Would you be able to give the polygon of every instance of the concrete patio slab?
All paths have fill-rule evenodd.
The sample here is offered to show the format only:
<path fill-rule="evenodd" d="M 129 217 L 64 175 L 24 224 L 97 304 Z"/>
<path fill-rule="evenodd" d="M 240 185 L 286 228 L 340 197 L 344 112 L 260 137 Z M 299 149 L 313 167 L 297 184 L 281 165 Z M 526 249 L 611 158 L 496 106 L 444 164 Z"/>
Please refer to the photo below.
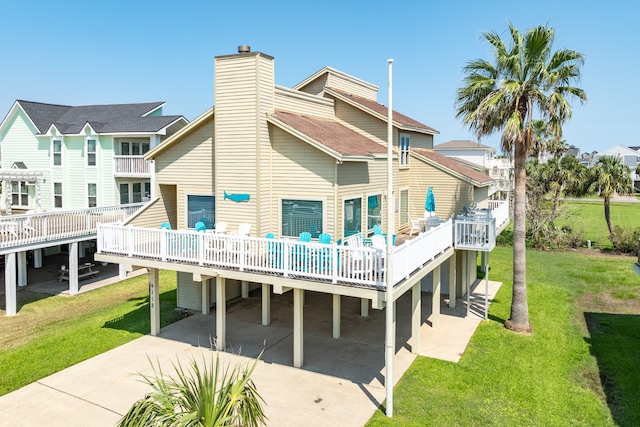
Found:
<path fill-rule="evenodd" d="M 247 364 L 263 350 L 263 354 L 252 377 L 266 404 L 265 410 L 271 426 L 363 426 L 385 400 L 384 375 L 384 311 L 371 310 L 368 317 L 360 317 L 360 300 L 342 297 L 342 337 L 337 339 L 332 338 L 331 296 L 307 292 L 305 297 L 304 318 L 304 365 L 302 369 L 292 367 L 293 340 L 291 295 L 272 295 L 272 321 L 270 326 L 262 326 L 259 294 L 229 304 L 227 315 L 227 352 L 219 353 L 223 364 Z M 194 314 L 162 329 L 159 337 L 145 336 L 50 376 L 0 398 L 0 412 L 5 425 L 85 426 L 114 425 L 136 399 L 141 398 L 148 389 L 138 374 L 153 374 L 148 360 L 159 363 L 165 372 L 173 373 L 172 364 L 179 360 L 184 366 L 194 359 L 200 361 L 215 358 L 216 352 L 211 350 L 211 337 L 215 332 L 215 315 Z M 423 293 L 420 355 L 452 361 L 458 361 L 482 317 L 484 300 L 484 282 L 475 286 L 469 316 L 465 316 L 466 306 L 464 300 L 458 300 L 456 309 L 449 309 L 443 302 L 439 329 L 431 328 L 431 295 Z M 407 342 L 410 331 L 410 293 L 397 300 L 397 331 L 394 385 L 416 358 Z M 501 284 L 490 281 L 489 294 L 491 300 Z"/>

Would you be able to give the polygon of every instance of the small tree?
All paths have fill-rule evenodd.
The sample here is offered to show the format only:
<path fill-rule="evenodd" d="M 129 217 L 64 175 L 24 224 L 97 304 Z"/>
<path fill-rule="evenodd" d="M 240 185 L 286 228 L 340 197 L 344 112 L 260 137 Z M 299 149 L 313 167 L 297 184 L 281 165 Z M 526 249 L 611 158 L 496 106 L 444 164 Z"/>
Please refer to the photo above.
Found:
<path fill-rule="evenodd" d="M 265 425 L 266 418 L 262 406 L 264 402 L 250 377 L 256 367 L 259 357 L 248 367 L 221 368 L 219 352 L 214 363 L 213 356 L 207 365 L 203 355 L 202 367 L 193 359 L 189 370 L 185 371 L 180 362 L 173 365 L 176 372 L 176 378 L 164 374 L 159 363 L 156 368 L 151 361 L 154 377 L 142 376 L 144 382 L 151 386 L 152 391 L 135 403 L 118 423 L 118 427 L 175 426 L 197 426 L 208 427 L 241 426 L 253 427 Z"/>
<path fill-rule="evenodd" d="M 632 185 L 629 167 L 623 164 L 619 158 L 611 156 L 605 156 L 599 158 L 595 165 L 590 169 L 592 181 L 590 188 L 590 192 L 597 192 L 599 196 L 603 198 L 604 202 L 604 215 L 610 233 L 612 237 L 616 234 L 611 221 L 610 210 L 610 202 L 612 197 L 616 194 L 622 194 L 620 195 L 630 194 Z"/>

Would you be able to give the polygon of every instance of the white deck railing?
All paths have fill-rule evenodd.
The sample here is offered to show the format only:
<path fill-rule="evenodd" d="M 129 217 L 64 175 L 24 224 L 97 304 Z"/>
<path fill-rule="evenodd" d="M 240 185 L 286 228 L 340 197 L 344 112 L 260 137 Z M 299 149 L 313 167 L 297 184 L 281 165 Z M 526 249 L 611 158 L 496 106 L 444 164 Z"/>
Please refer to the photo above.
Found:
<path fill-rule="evenodd" d="M 145 160 L 143 155 L 116 155 L 113 157 L 114 161 L 114 175 L 124 177 L 150 177 L 150 162 Z"/>
<path fill-rule="evenodd" d="M 266 274 L 272 274 L 295 278 L 308 279 L 374 288 L 385 287 L 385 251 L 369 247 L 357 247 L 282 239 L 261 238 L 203 232 L 199 233 L 192 230 L 172 230 L 144 228 L 112 224 L 99 224 L 97 230 L 97 253 L 119 255 L 134 258 L 152 259 L 173 263 L 182 263 Z M 423 233 L 400 246 L 394 247 L 394 283 L 398 283 L 452 245 L 452 225 L 450 221 Z"/>
<path fill-rule="evenodd" d="M 126 219 L 142 207 L 145 203 L 132 204 L 82 209 L 31 214 L 12 215 L 0 217 L 0 249 L 26 245 L 92 235 L 96 233 L 96 227 L 98 223 L 120 222 Z"/>
<path fill-rule="evenodd" d="M 497 230 L 501 230 L 510 220 L 509 213 L 509 205 L 508 200 L 488 200 L 488 206 L 490 210 L 491 208 L 492 217 L 496 219 L 496 226 Z"/>

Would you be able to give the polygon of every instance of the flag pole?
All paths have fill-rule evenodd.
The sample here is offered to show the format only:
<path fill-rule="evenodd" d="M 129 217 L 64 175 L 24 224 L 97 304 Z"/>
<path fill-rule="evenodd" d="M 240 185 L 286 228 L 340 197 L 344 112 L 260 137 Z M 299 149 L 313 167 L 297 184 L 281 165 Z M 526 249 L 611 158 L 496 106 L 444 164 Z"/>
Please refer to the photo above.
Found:
<path fill-rule="evenodd" d="M 393 263 L 394 208 L 393 185 L 393 167 L 392 156 L 393 152 L 392 148 L 393 136 L 392 113 L 392 67 L 393 59 L 388 59 L 388 105 L 387 148 L 387 222 L 386 261 L 386 313 L 385 346 L 385 367 L 386 413 L 387 417 L 392 417 L 393 413 L 393 395 L 395 344 L 394 316 L 393 279 L 392 269 Z"/>

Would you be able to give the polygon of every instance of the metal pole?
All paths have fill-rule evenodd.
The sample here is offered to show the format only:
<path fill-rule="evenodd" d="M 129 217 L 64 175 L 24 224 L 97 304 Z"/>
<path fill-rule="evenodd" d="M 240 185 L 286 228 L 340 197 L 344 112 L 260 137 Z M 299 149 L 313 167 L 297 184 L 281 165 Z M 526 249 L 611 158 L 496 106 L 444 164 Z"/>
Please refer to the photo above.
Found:
<path fill-rule="evenodd" d="M 489 252 L 486 252 L 485 261 L 485 313 L 484 317 L 486 321 L 488 318 L 488 300 L 489 278 Z"/>
<path fill-rule="evenodd" d="M 395 352 L 394 308 L 393 289 L 393 276 L 392 272 L 393 260 L 394 209 L 393 188 L 393 165 L 392 158 L 393 152 L 392 148 L 393 142 L 392 107 L 392 67 L 393 59 L 388 59 L 388 124 L 387 129 L 388 133 L 387 140 L 387 230 L 386 253 L 386 313 L 385 346 L 385 366 L 386 370 L 385 379 L 386 401 L 386 413 L 387 417 L 392 417 L 393 413 L 393 368 Z"/>

